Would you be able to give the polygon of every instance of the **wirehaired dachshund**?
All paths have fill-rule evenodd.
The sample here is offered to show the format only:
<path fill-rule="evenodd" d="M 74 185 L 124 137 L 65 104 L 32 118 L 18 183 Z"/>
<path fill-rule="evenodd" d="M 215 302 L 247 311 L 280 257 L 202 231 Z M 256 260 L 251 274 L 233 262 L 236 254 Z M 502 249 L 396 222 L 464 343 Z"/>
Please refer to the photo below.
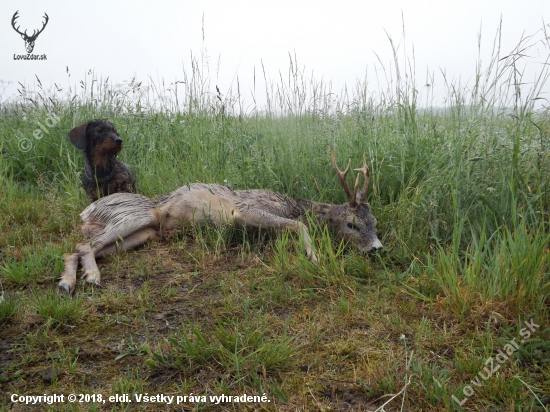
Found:
<path fill-rule="evenodd" d="M 117 192 L 136 193 L 136 180 L 134 171 L 130 166 L 118 160 L 117 156 L 123 147 L 123 141 L 112 123 L 102 120 L 93 120 L 73 128 L 69 133 L 70 141 L 84 153 L 85 165 L 81 177 L 83 189 L 93 202 L 100 198 Z"/>

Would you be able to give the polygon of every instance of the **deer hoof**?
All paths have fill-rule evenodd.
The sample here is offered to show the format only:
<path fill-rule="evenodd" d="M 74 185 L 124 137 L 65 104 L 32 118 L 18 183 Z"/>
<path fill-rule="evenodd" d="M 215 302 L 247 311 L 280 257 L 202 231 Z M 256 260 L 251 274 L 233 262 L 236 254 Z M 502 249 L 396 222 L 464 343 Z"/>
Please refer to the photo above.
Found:
<path fill-rule="evenodd" d="M 94 273 L 84 273 L 81 277 L 81 279 L 86 281 L 89 284 L 97 285 L 97 286 L 101 287 L 101 285 L 98 279 L 98 276 L 95 276 Z"/>
<path fill-rule="evenodd" d="M 64 293 L 70 296 L 71 294 L 71 289 L 69 285 L 66 283 L 62 282 L 58 284 L 58 289 L 60 293 Z"/>
<path fill-rule="evenodd" d="M 311 251 L 307 254 L 308 259 L 313 263 L 318 263 L 319 261 L 318 256 L 317 258 L 316 254 Z"/>
<path fill-rule="evenodd" d="M 86 280 L 87 284 L 89 285 L 96 286 L 101 288 L 101 286 L 100 282 L 95 279 L 90 279 L 92 280 Z"/>

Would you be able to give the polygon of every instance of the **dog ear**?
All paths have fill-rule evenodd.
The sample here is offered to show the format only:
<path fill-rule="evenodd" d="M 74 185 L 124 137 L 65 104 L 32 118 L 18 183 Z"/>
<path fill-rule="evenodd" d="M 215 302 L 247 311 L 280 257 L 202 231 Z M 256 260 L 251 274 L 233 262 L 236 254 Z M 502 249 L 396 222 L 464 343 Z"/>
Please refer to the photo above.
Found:
<path fill-rule="evenodd" d="M 86 132 L 87 127 L 89 123 L 85 123 L 72 129 L 68 134 L 72 142 L 77 148 L 81 150 L 85 150 L 87 145 Z"/>

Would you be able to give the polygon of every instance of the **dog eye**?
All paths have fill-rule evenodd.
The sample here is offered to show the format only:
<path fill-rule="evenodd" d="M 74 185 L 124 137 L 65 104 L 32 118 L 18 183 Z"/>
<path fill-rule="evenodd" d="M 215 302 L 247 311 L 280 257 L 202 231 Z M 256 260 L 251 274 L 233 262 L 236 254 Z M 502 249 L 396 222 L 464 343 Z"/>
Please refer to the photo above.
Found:
<path fill-rule="evenodd" d="M 347 225 L 348 228 L 352 230 L 358 231 L 360 230 L 358 226 L 353 223 L 348 222 Z"/>

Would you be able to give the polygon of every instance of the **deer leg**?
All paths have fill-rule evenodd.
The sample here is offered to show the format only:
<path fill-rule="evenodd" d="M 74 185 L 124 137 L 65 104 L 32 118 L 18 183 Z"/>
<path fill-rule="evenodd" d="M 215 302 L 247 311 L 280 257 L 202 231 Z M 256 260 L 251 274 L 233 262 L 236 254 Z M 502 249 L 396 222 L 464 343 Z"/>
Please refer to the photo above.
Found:
<path fill-rule="evenodd" d="M 284 229 L 288 229 L 298 234 L 303 238 L 306 250 L 307 257 L 313 262 L 318 262 L 318 259 L 313 249 L 311 239 L 306 225 L 299 221 L 281 217 L 265 211 L 256 209 L 252 209 L 243 214 L 237 213 L 235 216 L 235 221 L 240 224 L 246 227 L 255 227 L 261 229 L 271 229 L 275 230 L 279 233 Z"/>
<path fill-rule="evenodd" d="M 95 259 L 95 255 L 93 246 L 93 242 L 84 242 L 77 245 L 77 251 L 81 261 L 84 272 L 80 279 L 85 279 L 88 283 L 92 283 L 100 286 L 100 273 Z"/>
<path fill-rule="evenodd" d="M 65 264 L 64 270 L 61 275 L 60 280 L 58 284 L 58 288 L 60 292 L 65 292 L 70 295 L 74 289 L 76 282 L 76 274 L 78 265 L 78 261 L 79 257 L 78 253 L 73 253 L 71 254 L 64 254 L 64 258 Z"/>
<path fill-rule="evenodd" d="M 290 220 L 295 223 L 295 226 L 291 225 L 285 227 L 296 232 L 303 238 L 305 244 L 306 252 L 307 257 L 314 263 L 318 262 L 318 259 L 312 247 L 312 242 L 307 229 L 306 225 L 299 221 L 294 221 Z"/>
<path fill-rule="evenodd" d="M 117 251 L 116 243 L 125 240 L 130 244 L 123 250 L 139 245 L 151 237 L 158 225 L 158 221 L 157 217 L 154 213 L 154 209 L 149 209 L 146 204 L 144 209 L 132 211 L 122 211 L 118 214 L 117 219 L 112 219 L 105 225 L 104 229 L 88 241 L 80 243 L 77 247 L 77 251 L 80 257 L 84 273 L 82 277 L 89 283 L 100 285 L 100 273 L 96 261 L 96 253 L 106 250 L 99 254 L 103 256 Z M 137 235 L 142 232 L 147 234 Z"/>
<path fill-rule="evenodd" d="M 87 243 L 81 243 L 77 248 L 81 258 L 84 273 L 81 279 L 85 279 L 87 283 L 92 283 L 101 286 L 100 281 L 100 273 L 96 262 L 96 258 L 106 256 L 118 252 L 126 251 L 142 244 L 148 240 L 156 236 L 157 232 L 156 229 L 149 227 L 135 232 L 123 238 L 109 244 L 94 252 L 93 244 Z"/>
<path fill-rule="evenodd" d="M 129 250 L 140 245 L 157 236 L 157 231 L 152 228 L 148 228 L 141 231 L 136 232 L 128 236 L 120 241 L 117 241 L 106 246 L 100 250 L 95 253 L 95 257 L 98 258 L 110 255 L 110 254 L 117 253 Z"/>

